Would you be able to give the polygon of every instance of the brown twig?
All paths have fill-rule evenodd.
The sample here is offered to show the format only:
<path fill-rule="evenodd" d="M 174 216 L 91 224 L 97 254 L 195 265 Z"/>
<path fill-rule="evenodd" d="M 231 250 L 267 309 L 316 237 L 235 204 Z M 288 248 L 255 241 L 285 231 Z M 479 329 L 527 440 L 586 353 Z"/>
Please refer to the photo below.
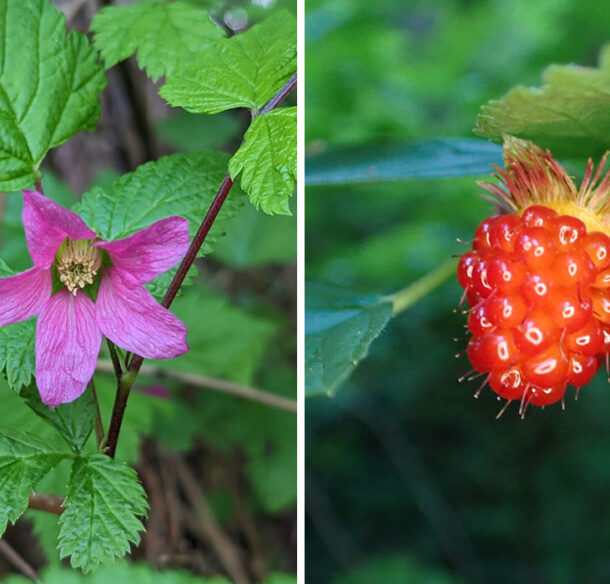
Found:
<path fill-rule="evenodd" d="M 177 549 L 179 548 L 179 543 L 182 537 L 183 507 L 178 490 L 177 478 L 172 471 L 170 457 L 160 446 L 153 443 L 152 447 L 155 449 L 159 463 L 159 468 L 165 501 L 167 530 L 171 544 Z"/>
<path fill-rule="evenodd" d="M 34 581 L 39 582 L 39 580 L 36 572 L 30 564 L 4 539 L 0 539 L 0 553 L 20 572 L 27 577 Z"/>
<path fill-rule="evenodd" d="M 64 512 L 64 508 L 62 506 L 64 499 L 61 497 L 54 495 L 39 493 L 32 493 L 29 497 L 29 509 L 44 511 L 55 514 L 60 515 Z"/>
<path fill-rule="evenodd" d="M 266 405 L 297 414 L 297 401 L 258 389 L 233 383 L 226 380 L 188 373 L 161 369 L 150 365 L 142 365 L 140 369 L 141 374 L 174 379 L 195 387 L 204 388 L 257 402 Z M 99 360 L 95 369 L 101 372 L 113 372 L 113 367 L 111 361 Z"/>
<path fill-rule="evenodd" d="M 146 530 L 143 536 L 146 558 L 153 566 L 160 567 L 163 557 L 167 555 L 168 550 L 165 525 L 165 499 L 164 490 L 158 470 L 158 465 L 154 465 L 150 455 L 152 448 L 152 443 L 151 439 L 145 439 L 141 446 L 138 468 L 138 472 L 146 491 L 150 507 L 146 522 Z"/>
<path fill-rule="evenodd" d="M 240 552 L 218 523 L 206 499 L 203 491 L 190 469 L 181 458 L 174 456 L 172 461 L 180 484 L 197 520 L 192 526 L 202 538 L 212 546 L 224 568 L 235 584 L 251 584 L 251 580 L 246 573 L 240 557 Z"/>
<path fill-rule="evenodd" d="M 235 504 L 235 515 L 247 543 L 250 553 L 251 558 L 250 563 L 250 569 L 255 576 L 257 581 L 265 581 L 268 571 L 263 550 L 264 548 L 258 528 L 251 511 L 242 481 L 242 473 L 233 471 L 234 465 L 227 465 L 227 479 L 229 491 L 233 496 Z"/>
<path fill-rule="evenodd" d="M 145 94 L 134 80 L 134 72 L 132 67 L 130 61 L 121 61 L 116 65 L 131 112 L 134 128 L 138 137 L 142 153 L 144 160 L 154 160 L 156 157 L 156 138 L 154 133 L 151 128 Z M 110 6 L 113 4 L 112 0 L 101 0 L 101 6 Z"/>

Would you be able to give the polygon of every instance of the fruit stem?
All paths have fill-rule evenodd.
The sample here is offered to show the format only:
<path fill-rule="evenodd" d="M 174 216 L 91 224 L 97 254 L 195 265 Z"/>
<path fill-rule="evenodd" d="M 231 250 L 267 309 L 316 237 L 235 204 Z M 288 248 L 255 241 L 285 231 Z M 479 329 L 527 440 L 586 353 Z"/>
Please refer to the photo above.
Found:
<path fill-rule="evenodd" d="M 393 294 L 386 297 L 385 300 L 393 304 L 393 314 L 396 315 L 404 311 L 418 301 L 455 274 L 457 266 L 457 259 L 451 259 L 412 284 L 405 288 L 398 291 Z"/>

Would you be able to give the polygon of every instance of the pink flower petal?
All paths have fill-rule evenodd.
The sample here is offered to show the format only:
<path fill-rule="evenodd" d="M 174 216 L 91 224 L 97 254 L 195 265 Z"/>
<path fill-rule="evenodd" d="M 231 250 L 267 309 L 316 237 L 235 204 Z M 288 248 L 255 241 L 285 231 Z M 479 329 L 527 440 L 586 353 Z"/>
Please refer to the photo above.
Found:
<path fill-rule="evenodd" d="M 28 319 L 39 313 L 46 301 L 50 298 L 52 289 L 52 275 L 50 270 L 42 270 L 38 268 L 31 268 L 30 270 L 11 276 L 0 279 L 0 326 L 6 325 Z"/>
<path fill-rule="evenodd" d="M 63 289 L 48 300 L 42 309 L 37 323 L 36 340 L 36 380 L 42 401 L 51 407 L 74 400 L 82 394 L 93 375 L 102 339 L 101 333 L 95 321 L 95 307 L 92 301 L 83 293 L 79 291 L 75 297 L 67 289 Z"/>
<path fill-rule="evenodd" d="M 190 242 L 188 231 L 188 221 L 180 217 L 169 217 L 159 221 L 144 229 L 126 238 L 111 242 L 97 242 L 92 245 L 108 250 L 113 266 L 128 272 L 137 282 L 142 283 L 148 282 L 175 265 L 185 254 Z"/>
<path fill-rule="evenodd" d="M 187 330 L 185 325 L 169 311 L 156 302 L 144 287 L 130 278 L 128 274 L 116 268 L 110 268 L 103 275 L 96 302 L 96 320 L 103 334 L 120 347 L 146 358 L 155 359 L 171 358 L 187 352 L 186 336 Z"/>
<path fill-rule="evenodd" d="M 26 240 L 29 251 L 35 266 L 42 268 L 48 268 L 52 263 L 58 248 L 63 241 L 68 237 L 73 240 L 84 239 L 91 239 L 96 237 L 96 233 L 87 226 L 80 217 L 71 211 L 60 206 L 50 199 L 35 191 L 23 190 L 24 204 L 22 218 L 25 230 Z"/>

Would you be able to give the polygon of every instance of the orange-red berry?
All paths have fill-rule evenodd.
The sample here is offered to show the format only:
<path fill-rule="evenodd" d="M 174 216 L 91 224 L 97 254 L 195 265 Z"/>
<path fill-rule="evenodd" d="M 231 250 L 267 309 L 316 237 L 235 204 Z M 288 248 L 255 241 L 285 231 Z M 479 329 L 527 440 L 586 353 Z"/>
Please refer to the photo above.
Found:
<path fill-rule="evenodd" d="M 480 186 L 492 195 L 502 213 L 485 219 L 476 230 L 472 250 L 463 255 L 458 267 L 458 281 L 465 290 L 464 296 L 469 307 L 468 329 L 472 335 L 467 352 L 474 369 L 486 375 L 486 381 L 498 395 L 509 400 L 519 400 L 521 415 L 529 404 L 544 406 L 563 399 L 568 384 L 579 388 L 589 382 L 601 366 L 610 363 L 610 172 L 603 173 L 608 154 L 604 156 L 596 170 L 592 161 L 588 161 L 582 181 L 579 187 L 550 153 L 530 142 L 510 136 L 504 136 L 504 169 L 496 168 L 495 178 L 500 182 L 479 182 Z"/>
<path fill-rule="evenodd" d="M 490 387 L 503 398 L 520 400 L 522 404 L 547 405 L 563 399 L 568 384 L 581 387 L 590 381 L 610 350 L 610 237 L 600 232 L 588 232 L 581 219 L 567 215 L 558 215 L 552 208 L 533 204 L 521 213 L 490 217 L 484 220 L 476 231 L 472 250 L 463 255 L 458 265 L 458 281 L 465 288 L 469 306 L 468 329 L 472 335 L 467 352 L 473 367 L 481 373 L 488 373 Z"/>

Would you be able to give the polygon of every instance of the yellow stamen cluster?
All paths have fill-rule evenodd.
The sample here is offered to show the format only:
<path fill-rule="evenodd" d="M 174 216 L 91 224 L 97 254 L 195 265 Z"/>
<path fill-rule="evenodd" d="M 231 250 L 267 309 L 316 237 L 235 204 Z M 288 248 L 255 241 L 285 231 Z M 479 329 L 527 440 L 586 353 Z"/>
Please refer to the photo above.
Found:
<path fill-rule="evenodd" d="M 87 285 L 93 284 L 94 278 L 97 274 L 101 266 L 102 260 L 102 255 L 99 249 L 91 246 L 89 240 L 80 240 L 74 241 L 67 239 L 59 248 L 56 258 L 57 260 L 56 266 L 58 274 L 61 281 L 73 295 L 77 294 L 78 290 L 83 288 Z"/>

